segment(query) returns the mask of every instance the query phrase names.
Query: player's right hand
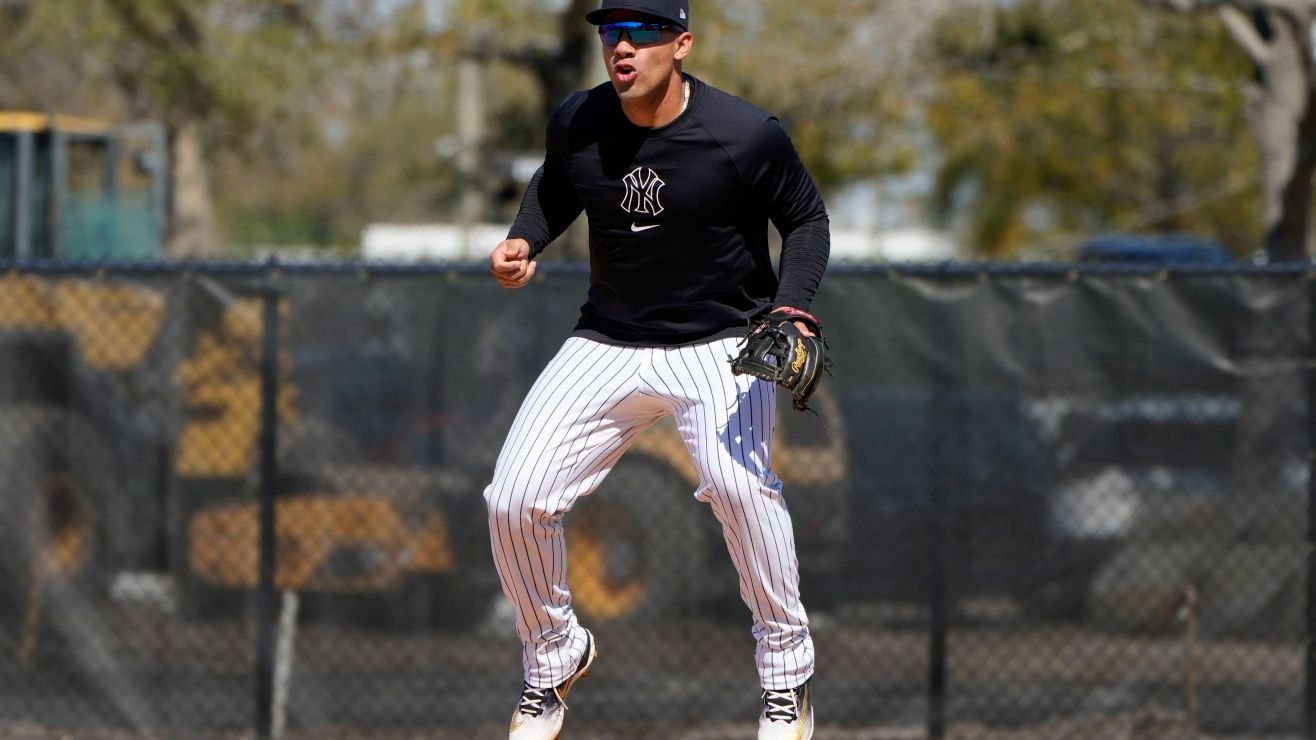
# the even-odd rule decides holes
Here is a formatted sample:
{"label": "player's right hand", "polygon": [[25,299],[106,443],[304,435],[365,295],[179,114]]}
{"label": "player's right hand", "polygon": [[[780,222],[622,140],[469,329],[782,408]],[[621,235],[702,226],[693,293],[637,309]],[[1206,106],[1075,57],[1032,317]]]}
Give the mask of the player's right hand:
{"label": "player's right hand", "polygon": [[527,284],[535,273],[536,265],[530,258],[530,244],[524,239],[515,238],[503,241],[496,246],[490,255],[490,271],[499,284],[506,288],[520,288]]}

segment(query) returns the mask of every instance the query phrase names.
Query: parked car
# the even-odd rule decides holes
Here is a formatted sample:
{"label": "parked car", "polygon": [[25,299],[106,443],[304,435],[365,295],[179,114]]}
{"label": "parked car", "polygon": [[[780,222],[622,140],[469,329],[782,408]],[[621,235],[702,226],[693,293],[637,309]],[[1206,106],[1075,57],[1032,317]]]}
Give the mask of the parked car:
{"label": "parked car", "polygon": [[1226,264],[1233,261],[1233,257],[1227,249],[1216,241],[1188,234],[1104,234],[1086,241],[1079,249],[1078,262],[1158,264]]}

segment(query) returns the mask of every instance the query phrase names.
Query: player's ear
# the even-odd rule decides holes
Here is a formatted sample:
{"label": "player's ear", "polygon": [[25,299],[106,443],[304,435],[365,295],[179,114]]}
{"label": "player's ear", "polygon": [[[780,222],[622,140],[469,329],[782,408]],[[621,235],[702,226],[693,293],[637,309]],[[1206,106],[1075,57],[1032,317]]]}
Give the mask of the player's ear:
{"label": "player's ear", "polygon": [[693,43],[693,36],[689,31],[680,33],[676,41],[676,47],[674,53],[674,59],[678,61],[682,60],[690,53]]}

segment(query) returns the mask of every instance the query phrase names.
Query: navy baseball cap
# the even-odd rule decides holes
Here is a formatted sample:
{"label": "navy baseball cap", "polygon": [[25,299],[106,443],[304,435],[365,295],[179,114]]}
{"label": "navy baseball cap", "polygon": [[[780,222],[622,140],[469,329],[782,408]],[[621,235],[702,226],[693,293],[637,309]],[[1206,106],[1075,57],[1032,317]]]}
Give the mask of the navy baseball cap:
{"label": "navy baseball cap", "polygon": [[601,25],[611,11],[629,11],[664,20],[684,31],[689,30],[689,0],[603,0],[600,8],[586,14],[585,18],[590,24]]}

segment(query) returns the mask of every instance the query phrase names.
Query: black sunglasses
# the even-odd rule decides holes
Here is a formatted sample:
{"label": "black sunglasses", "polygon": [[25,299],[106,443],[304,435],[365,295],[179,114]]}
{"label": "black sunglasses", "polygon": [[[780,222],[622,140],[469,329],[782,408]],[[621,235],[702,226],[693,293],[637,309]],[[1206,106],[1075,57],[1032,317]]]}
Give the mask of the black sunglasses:
{"label": "black sunglasses", "polygon": [[604,44],[609,46],[613,46],[619,43],[624,32],[633,43],[639,45],[655,43],[663,39],[663,34],[674,30],[673,26],[666,24],[635,21],[620,22],[603,24],[599,26],[598,32]]}

